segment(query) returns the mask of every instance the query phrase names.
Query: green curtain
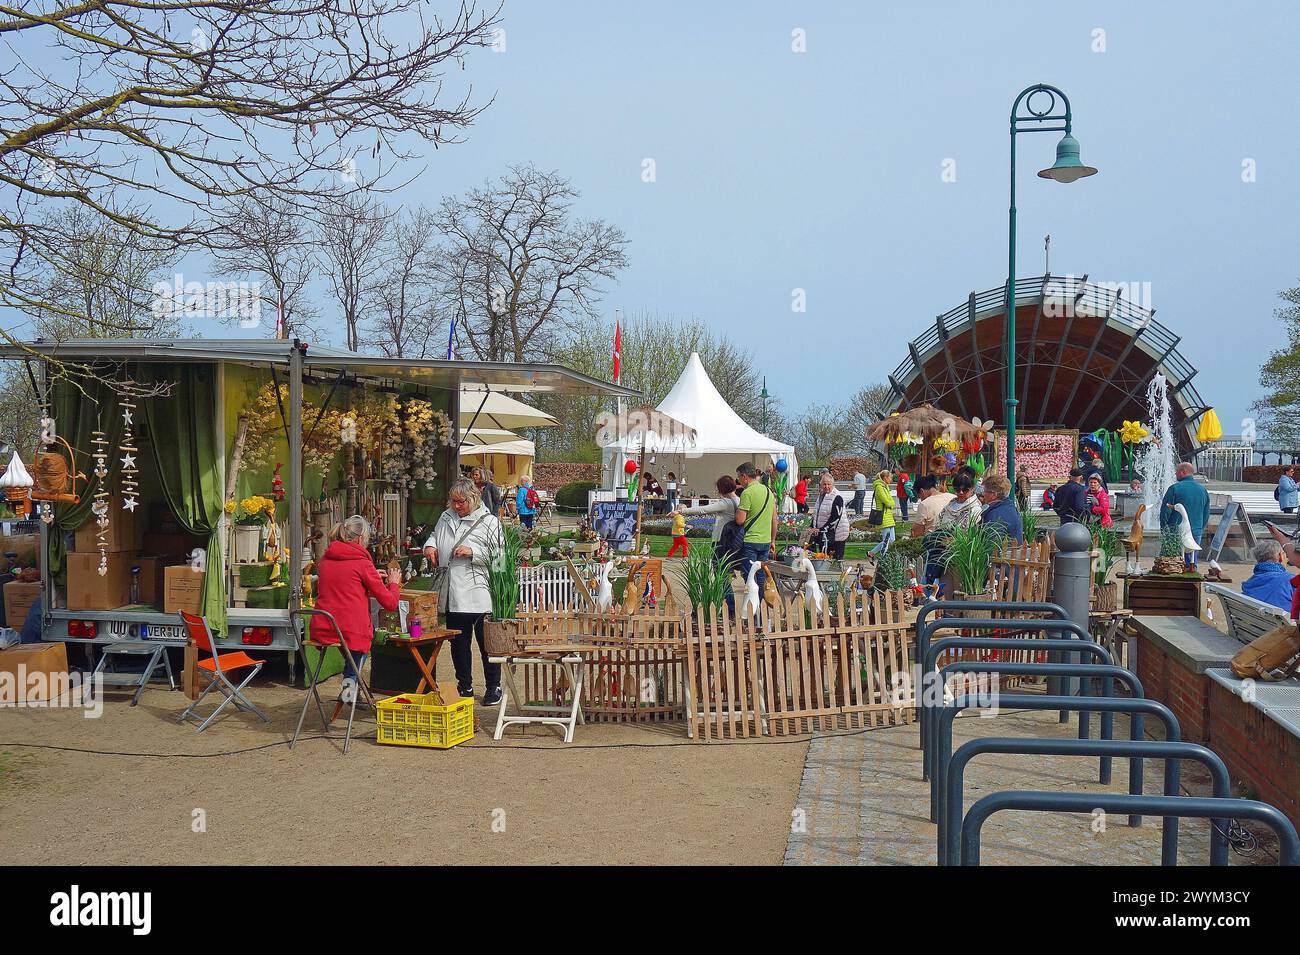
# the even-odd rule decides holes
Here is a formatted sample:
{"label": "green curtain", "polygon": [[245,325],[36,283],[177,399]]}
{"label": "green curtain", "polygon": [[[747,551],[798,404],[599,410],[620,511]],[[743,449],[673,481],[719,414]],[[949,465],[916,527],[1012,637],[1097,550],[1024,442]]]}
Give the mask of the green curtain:
{"label": "green curtain", "polygon": [[207,571],[204,580],[201,607],[211,629],[224,634],[227,629],[227,606],[221,526],[224,480],[219,468],[221,439],[218,433],[217,372],[214,364],[179,364],[167,367],[150,364],[137,368],[137,379],[143,383],[173,382],[170,395],[142,400],[150,430],[152,450],[164,497],[180,523],[189,533],[208,536]]}
{"label": "green curtain", "polygon": [[[91,506],[100,481],[94,475],[92,433],[98,425],[107,434],[109,456],[106,462],[109,470],[106,483],[110,489],[118,486],[121,464],[119,450],[123,424],[117,396],[108,384],[97,379],[79,378],[75,381],[57,377],[51,384],[56,433],[71,445],[76,455],[75,468],[88,476],[86,482],[75,482],[80,498],[77,504],[54,504],[55,521],[48,537],[48,570],[58,588],[66,587],[66,535],[75,531],[91,518]],[[66,451],[60,443],[57,448],[66,456]]]}

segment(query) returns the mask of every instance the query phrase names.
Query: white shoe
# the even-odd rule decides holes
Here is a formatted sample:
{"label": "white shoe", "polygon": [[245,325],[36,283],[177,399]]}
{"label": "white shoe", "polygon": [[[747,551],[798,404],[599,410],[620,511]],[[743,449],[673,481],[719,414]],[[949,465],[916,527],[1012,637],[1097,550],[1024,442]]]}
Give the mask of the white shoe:
{"label": "white shoe", "polygon": [[343,678],[340,694],[340,701],[346,704],[353,704],[356,698],[357,686],[355,678]]}

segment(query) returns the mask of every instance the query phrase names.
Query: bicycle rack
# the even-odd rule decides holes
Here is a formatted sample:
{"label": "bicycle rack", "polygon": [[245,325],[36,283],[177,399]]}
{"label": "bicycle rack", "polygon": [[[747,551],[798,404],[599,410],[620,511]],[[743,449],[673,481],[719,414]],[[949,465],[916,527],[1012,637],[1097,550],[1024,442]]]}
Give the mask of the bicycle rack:
{"label": "bicycle rack", "polygon": [[[1015,675],[1099,676],[1115,678],[1128,685],[1131,698],[1145,698],[1144,690],[1137,676],[1124,667],[1101,664],[1035,664],[969,661],[958,661],[945,665],[939,672],[939,687],[945,687],[949,676],[955,672],[982,672]],[[1099,762],[1099,783],[1105,785],[1111,783],[1112,771],[1110,756],[1102,756]],[[1142,769],[1140,758],[1130,762],[1130,776],[1136,775],[1141,779]],[[1086,682],[1081,682],[1081,696],[1089,696]],[[1114,738],[1103,725],[1103,739]],[[1088,725],[1083,719],[1088,714],[1080,712],[1081,728]],[[1079,739],[1089,738],[1087,733],[1081,731]],[[1108,696],[1107,686],[1103,686],[1103,696]],[[1112,714],[1103,714],[1103,720],[1109,719]]]}
{"label": "bicycle rack", "polygon": [[[973,611],[988,610],[995,608],[1005,608],[1009,611],[1051,613],[1055,615],[1054,619],[1069,620],[1068,612],[1058,604],[1047,602],[1011,602],[996,604],[985,602],[949,600],[945,601],[935,600],[924,605],[919,609],[915,622],[916,636],[916,658],[920,659],[924,658],[928,645],[930,635],[935,628],[926,629],[927,619],[933,612],[941,610]],[[953,623],[948,626],[959,626]]]}
{"label": "bicycle rack", "polygon": [[[1194,759],[1205,765],[1212,777],[1215,798],[1227,799],[1230,795],[1230,782],[1228,772],[1220,757],[1203,745],[1189,742],[1139,741],[1062,740],[987,737],[966,742],[956,750],[949,764],[945,797],[940,812],[946,814],[944,837],[937,846],[939,865],[956,865],[958,860],[958,834],[960,830],[965,765],[976,756],[983,754],[1001,754],[1067,756],[1090,756],[1106,754],[1121,757],[1127,756],[1140,765],[1143,757],[1165,759],[1164,796],[1180,796],[1180,758]],[[1226,819],[1213,819],[1211,828],[1210,865],[1227,865]],[[1177,846],[1175,825],[1173,842],[1162,836],[1162,865],[1176,865]],[[1130,777],[1130,795],[1141,796],[1141,778],[1136,785]],[[1173,818],[1166,816],[1163,827],[1166,831]]]}
{"label": "bicycle rack", "polygon": [[[1279,865],[1300,866],[1300,837],[1287,817],[1274,806],[1254,800],[1183,796],[1140,796],[1121,794],[1066,793],[1033,791],[994,793],[980,799],[971,808],[962,822],[960,833],[960,866],[976,866],[980,864],[980,836],[983,823],[994,813],[1007,810],[1090,813],[1096,810],[1118,813],[1143,813],[1176,818],[1246,818],[1266,824],[1277,834],[1279,841]],[[1176,865],[1177,847],[1175,840],[1170,863]]]}
{"label": "bicycle rack", "polygon": [[[952,637],[939,639],[928,649],[923,667],[919,673],[917,714],[919,720],[924,716],[922,735],[923,765],[923,780],[931,779],[933,770],[933,747],[929,744],[934,734],[924,690],[924,675],[934,671],[938,655],[949,649],[1026,649],[1027,640],[1019,638],[965,637]],[[1045,639],[1033,638],[1034,649],[1044,650],[1061,649],[1090,654],[1102,660],[1105,665],[1113,665],[1113,658],[1107,649],[1091,641],[1084,642],[1077,639]],[[1079,738],[1089,737],[1089,722],[1085,715],[1080,713]],[[1102,738],[1112,738],[1112,724],[1107,716],[1102,722]],[[1110,686],[1108,682],[1103,686],[1104,695],[1109,695]],[[1064,718],[1067,711],[1063,709],[1062,714]]]}
{"label": "bicycle rack", "polygon": [[[999,698],[999,703],[1009,709],[1031,709],[1048,710],[1062,707],[1068,710],[1092,709],[1101,712],[1139,712],[1158,716],[1164,724],[1167,742],[1182,742],[1180,724],[1168,707],[1154,700],[1104,697],[1061,697],[1030,695],[1006,695]],[[946,788],[948,767],[952,753],[952,726],[958,711],[979,705],[979,701],[966,697],[960,697],[950,704],[945,704],[938,714],[934,771],[931,778],[931,821],[939,825],[942,839],[946,825],[945,817],[938,813],[939,793]],[[1133,743],[1142,741],[1140,721],[1130,720],[1130,739]],[[1176,822],[1166,828],[1164,839],[1176,839]],[[1136,814],[1130,817],[1130,827],[1141,825],[1141,816]]]}
{"label": "bicycle rack", "polygon": [[[1032,627],[1008,627],[1008,623],[1016,622],[991,618],[941,618],[918,627],[916,659],[924,661],[921,678],[934,669],[936,659],[930,639],[932,633],[940,629],[986,630],[1029,629],[1040,631],[1063,631],[1074,635],[1073,639],[1082,644],[1097,645],[1084,627],[1074,621],[1059,619],[1031,620]],[[1022,642],[1034,640],[1039,646],[1024,649],[1048,649],[1042,646],[1045,640],[1035,637],[995,637],[987,639],[998,639]],[[919,708],[917,716],[920,725],[921,747],[925,747],[925,729],[928,717],[923,708]],[[1060,722],[1065,722],[1067,718],[1065,711],[1060,714]],[[942,638],[941,642],[960,638]],[[954,619],[961,619],[961,624],[953,623]],[[983,609],[994,605],[982,604]],[[1072,646],[1071,651],[1080,649]],[[1049,684],[1048,691],[1054,688]]]}

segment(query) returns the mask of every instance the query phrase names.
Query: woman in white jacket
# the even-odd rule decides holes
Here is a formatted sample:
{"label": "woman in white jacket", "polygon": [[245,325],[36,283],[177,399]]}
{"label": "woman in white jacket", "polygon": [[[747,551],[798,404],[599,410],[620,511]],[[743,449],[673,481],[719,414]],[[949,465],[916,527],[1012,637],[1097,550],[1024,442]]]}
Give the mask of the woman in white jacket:
{"label": "woman in white jacket", "polygon": [[445,609],[447,628],[460,631],[451,641],[451,651],[459,692],[464,697],[473,697],[472,641],[477,639],[486,681],[483,705],[494,705],[500,701],[500,665],[489,663],[484,641],[484,622],[492,607],[487,578],[487,567],[501,535],[501,524],[483,505],[479,490],[470,480],[462,478],[454,482],[451,489],[448,508],[442,513],[424,547],[424,554],[434,566],[446,566],[448,570],[448,597]]}

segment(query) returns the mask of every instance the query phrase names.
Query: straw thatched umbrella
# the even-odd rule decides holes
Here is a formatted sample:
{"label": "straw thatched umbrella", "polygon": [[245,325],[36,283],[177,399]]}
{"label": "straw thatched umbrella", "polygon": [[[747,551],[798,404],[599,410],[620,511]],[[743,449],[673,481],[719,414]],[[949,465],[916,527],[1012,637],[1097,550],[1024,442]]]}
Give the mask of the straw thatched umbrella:
{"label": "straw thatched umbrella", "polygon": [[924,474],[929,472],[929,461],[935,440],[941,438],[953,439],[959,443],[980,438],[984,433],[983,429],[957,415],[935,408],[927,403],[890,416],[869,426],[868,435],[872,440],[893,443],[908,435],[922,438],[919,473]]}
{"label": "straw thatched umbrella", "polygon": [[604,446],[612,439],[627,438],[629,447],[634,443],[639,445],[638,462],[638,478],[636,499],[637,509],[637,522],[634,548],[639,551],[640,546],[644,485],[640,478],[644,472],[645,457],[648,443],[666,447],[689,447],[694,445],[697,439],[697,430],[648,404],[621,411],[616,415],[605,415],[598,422],[600,429],[597,442]]}

